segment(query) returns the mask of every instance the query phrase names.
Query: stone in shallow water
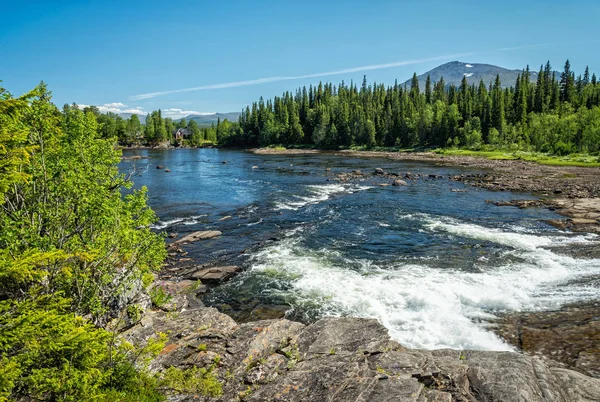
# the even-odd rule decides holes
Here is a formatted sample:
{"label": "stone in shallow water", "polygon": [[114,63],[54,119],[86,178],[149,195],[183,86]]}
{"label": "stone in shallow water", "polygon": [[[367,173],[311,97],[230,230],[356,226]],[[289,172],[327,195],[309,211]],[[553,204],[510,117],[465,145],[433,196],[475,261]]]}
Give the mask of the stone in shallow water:
{"label": "stone in shallow water", "polygon": [[197,231],[185,236],[173,243],[173,244],[180,243],[187,243],[196,241],[201,240],[205,240],[220,236],[223,233],[219,231]]}
{"label": "stone in shallow water", "polygon": [[215,284],[219,283],[229,278],[239,271],[241,269],[236,266],[222,266],[218,267],[205,268],[201,269],[192,273],[190,277],[194,279],[200,279],[203,283]]}

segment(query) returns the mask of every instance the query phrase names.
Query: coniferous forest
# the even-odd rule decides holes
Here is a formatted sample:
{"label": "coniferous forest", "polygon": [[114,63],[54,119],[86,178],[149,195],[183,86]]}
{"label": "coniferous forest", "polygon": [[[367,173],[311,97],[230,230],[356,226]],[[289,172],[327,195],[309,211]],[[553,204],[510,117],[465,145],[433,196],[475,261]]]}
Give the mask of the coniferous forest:
{"label": "coniferous forest", "polygon": [[[320,83],[316,86],[303,87],[265,101],[262,97],[241,111],[239,122],[221,121],[209,127],[201,127],[193,120],[163,118],[160,109],[148,114],[143,125],[136,115],[126,120],[112,113],[102,114],[94,106],[83,109],[96,114],[101,135],[106,138],[116,137],[122,145],[167,143],[191,146],[213,145],[243,147],[279,145],[292,146],[309,146],[326,149],[357,147],[391,147],[404,149],[457,147],[476,150],[487,149],[531,151],[555,155],[565,155],[573,153],[596,154],[600,151],[600,83],[587,67],[584,74],[575,76],[567,59],[562,74],[554,72],[549,62],[541,66],[536,80],[532,81],[529,66],[520,73],[514,86],[505,87],[497,75],[494,82],[469,84],[465,75],[460,86],[446,85],[442,77],[437,83],[428,78],[422,91],[415,72],[410,87],[395,83],[391,86],[375,83],[369,84],[365,76],[360,87],[354,83]],[[190,135],[183,140],[173,138],[174,131],[186,127]]]}
{"label": "coniferous forest", "polygon": [[[193,120],[163,118],[160,110],[147,114],[143,125],[136,115],[126,120],[112,113],[102,114],[94,106],[83,109],[96,115],[103,138],[117,138],[122,145],[170,143],[174,145],[200,146],[209,144],[223,146],[246,147],[277,145],[294,146],[309,146],[326,149],[357,147],[391,147],[405,149],[451,147],[473,149],[523,150],[558,155],[575,153],[596,154],[600,151],[600,85],[596,76],[586,68],[583,74],[575,75],[567,59],[561,74],[554,72],[549,62],[541,66],[534,81],[529,66],[519,74],[514,86],[505,87],[498,76],[493,82],[469,84],[465,75],[460,86],[446,85],[443,78],[433,83],[428,76],[422,91],[415,72],[410,86],[397,84],[387,86],[381,83],[369,83],[365,77],[360,86],[354,83],[320,83],[316,86],[303,87],[265,101],[262,97],[242,110],[239,122],[221,121],[209,127],[201,127]],[[186,128],[190,134],[184,139],[174,139],[174,132],[180,128]]]}
{"label": "coniferous forest", "polygon": [[374,83],[370,85],[365,78],[360,87],[353,83],[334,85],[329,83],[300,88],[293,94],[288,92],[265,102],[262,98],[244,110],[240,118],[240,130],[229,137],[220,137],[219,141],[224,144],[255,145],[286,144],[312,144],[324,148],[358,146],[377,146],[406,148],[454,146],[477,149],[486,145],[501,148],[514,148],[561,155],[575,152],[596,153],[600,150],[600,87],[595,74],[590,75],[589,69],[576,77],[568,60],[559,78],[553,72],[549,62],[541,66],[535,82],[531,81],[529,67],[519,75],[514,87],[504,88],[498,76],[494,82],[469,85],[465,76],[460,86],[446,85],[442,77],[437,83],[427,78],[424,91],[420,90],[416,73],[409,88],[396,83],[392,86]]}

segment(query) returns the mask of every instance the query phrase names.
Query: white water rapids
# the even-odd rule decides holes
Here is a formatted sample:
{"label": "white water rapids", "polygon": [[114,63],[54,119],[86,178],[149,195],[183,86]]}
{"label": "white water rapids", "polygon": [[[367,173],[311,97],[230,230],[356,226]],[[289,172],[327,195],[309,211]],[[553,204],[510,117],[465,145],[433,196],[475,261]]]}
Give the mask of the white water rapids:
{"label": "white water rapids", "polygon": [[424,231],[503,245],[516,261],[493,267],[482,263],[477,273],[449,268],[441,261],[435,261],[437,265],[401,262],[378,266],[377,262],[369,260],[346,261],[362,269],[348,269],[340,253],[326,249],[310,250],[302,245],[303,236],[312,235],[302,230],[293,230],[281,241],[262,250],[253,257],[252,272],[278,277],[289,286],[268,290],[288,299],[293,307],[318,309],[320,315],[345,315],[375,318],[388,328],[393,339],[408,347],[432,349],[443,348],[489,350],[511,350],[511,348],[487,328],[483,320],[492,318],[495,311],[510,312],[551,309],[565,303],[585,300],[597,296],[597,290],[574,280],[600,274],[600,259],[577,259],[555,253],[546,247],[567,247],[572,243],[598,242],[598,235],[565,235],[546,236],[499,230],[462,222],[452,218],[415,214],[404,219],[419,220]]}

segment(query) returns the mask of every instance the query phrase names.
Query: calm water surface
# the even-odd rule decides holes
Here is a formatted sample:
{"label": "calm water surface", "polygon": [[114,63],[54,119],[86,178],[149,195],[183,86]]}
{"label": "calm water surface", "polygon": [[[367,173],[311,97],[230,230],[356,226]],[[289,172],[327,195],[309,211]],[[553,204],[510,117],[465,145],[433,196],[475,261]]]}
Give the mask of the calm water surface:
{"label": "calm water surface", "polygon": [[[577,259],[569,252],[579,244],[599,241],[598,236],[561,232],[542,221],[559,217],[546,209],[521,209],[495,206],[485,202],[527,198],[532,195],[486,191],[448,180],[446,176],[477,172],[466,168],[442,167],[422,162],[393,161],[376,158],[351,158],[335,155],[256,155],[242,151],[206,149],[124,151],[125,156],[139,155],[149,158],[121,162],[123,172],[135,168],[142,171],[133,177],[136,187],[144,185],[149,188],[149,202],[160,218],[155,230],[185,234],[196,230],[221,230],[224,236],[185,247],[197,264],[215,261],[242,264],[244,272],[206,297],[205,303],[233,313],[271,306],[286,310],[287,317],[309,322],[327,315],[345,315],[376,318],[389,329],[391,336],[406,346],[425,348],[467,348],[487,350],[511,350],[487,328],[486,322],[500,312],[552,309],[566,303],[598,298],[599,260]],[[380,186],[390,180],[371,177],[343,184],[335,180],[336,174],[357,169],[368,173],[378,166],[389,172],[444,175],[444,179],[427,179],[411,182],[405,187]],[[171,170],[155,169],[160,164]]]}

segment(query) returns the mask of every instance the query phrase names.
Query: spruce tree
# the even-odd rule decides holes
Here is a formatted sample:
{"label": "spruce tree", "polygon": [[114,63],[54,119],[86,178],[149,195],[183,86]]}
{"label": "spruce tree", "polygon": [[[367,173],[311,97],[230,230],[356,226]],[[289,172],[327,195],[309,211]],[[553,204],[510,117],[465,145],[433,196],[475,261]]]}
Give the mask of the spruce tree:
{"label": "spruce tree", "polygon": [[425,99],[427,104],[431,104],[432,102],[432,93],[431,80],[430,75],[427,75],[425,87]]}
{"label": "spruce tree", "polygon": [[540,71],[539,71],[535,88],[534,103],[533,110],[538,113],[542,113],[544,110],[545,92],[544,73],[543,66],[540,66]]}
{"label": "spruce tree", "polygon": [[574,81],[573,74],[570,68],[570,63],[568,58],[565,63],[563,72],[561,73],[560,88],[560,102],[571,102],[573,97],[574,87]]}
{"label": "spruce tree", "polygon": [[492,91],[492,109],[491,124],[493,128],[495,128],[502,134],[504,129],[505,123],[504,94],[501,87],[501,83],[499,75],[497,75],[494,84]]}

